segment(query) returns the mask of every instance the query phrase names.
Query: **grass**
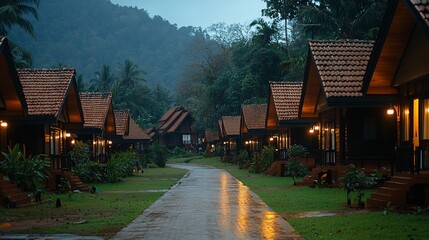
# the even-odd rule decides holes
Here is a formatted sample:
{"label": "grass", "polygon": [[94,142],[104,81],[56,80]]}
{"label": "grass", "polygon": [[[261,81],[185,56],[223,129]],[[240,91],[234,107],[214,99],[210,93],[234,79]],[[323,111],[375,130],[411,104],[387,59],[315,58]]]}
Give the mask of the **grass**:
{"label": "grass", "polygon": [[[154,189],[167,189],[171,183],[175,183],[179,179],[186,173],[186,170],[169,168],[155,168],[153,169],[145,169],[145,173],[128,178],[119,183],[102,184],[96,185],[100,192],[96,194],[85,193],[73,194],[70,198],[68,194],[61,195],[51,194],[52,201],[32,207],[13,209],[0,209],[0,227],[0,232],[5,233],[9,232],[22,233],[66,233],[82,235],[93,235],[105,237],[110,237],[129,223],[155,201],[164,194],[162,193],[153,193],[141,192],[129,193],[113,192],[116,191],[128,191]],[[35,225],[30,228],[10,230],[7,226],[11,224],[14,225],[25,224],[30,225]],[[55,208],[55,199],[61,198],[62,204],[60,208]],[[38,223],[46,223],[42,226],[35,226]],[[48,198],[46,193],[42,198]]]}
{"label": "grass", "polygon": [[[305,239],[429,239],[429,216],[425,215],[415,215],[395,213],[391,213],[385,216],[381,211],[356,214],[309,218],[288,218],[287,220],[301,235]],[[346,201],[346,194],[345,190],[338,188],[319,188],[299,187],[293,186],[293,181],[291,177],[273,177],[260,174],[252,174],[244,169],[238,169],[236,165],[222,163],[218,157],[206,158],[199,158],[191,159],[190,163],[194,164],[211,166],[225,170],[245,184],[275,211],[279,213],[293,213],[315,211],[323,211],[350,210],[341,204]],[[371,189],[365,191],[366,198],[375,190]]]}

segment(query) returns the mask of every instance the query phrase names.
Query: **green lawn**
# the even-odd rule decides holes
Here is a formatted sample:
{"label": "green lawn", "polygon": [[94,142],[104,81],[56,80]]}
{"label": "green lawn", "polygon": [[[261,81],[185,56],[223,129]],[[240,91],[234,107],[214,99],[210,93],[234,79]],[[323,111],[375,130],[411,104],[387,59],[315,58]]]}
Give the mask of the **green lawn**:
{"label": "green lawn", "polygon": [[[288,218],[287,221],[306,239],[429,239],[429,215],[420,215],[391,213],[386,216],[380,211],[372,212],[346,215],[306,218]],[[346,201],[346,194],[345,190],[338,188],[321,188],[299,187],[293,186],[293,180],[289,177],[273,177],[260,174],[250,174],[248,170],[238,169],[235,165],[222,163],[218,157],[206,158],[202,157],[198,159],[194,158],[189,161],[191,164],[206,165],[224,169],[242,182],[254,192],[274,210],[279,213],[292,213],[316,211],[345,211],[350,210],[341,204]],[[373,190],[365,190],[365,197],[368,197]]]}
{"label": "green lawn", "polygon": [[[83,193],[75,193],[70,197],[67,195],[45,194],[41,197],[46,200],[50,197],[53,201],[31,207],[14,209],[8,209],[0,208],[0,233],[12,232],[21,233],[66,233],[84,235],[94,235],[108,237],[114,234],[129,223],[155,201],[164,194],[162,193],[148,193],[144,192],[128,193],[116,193],[113,191],[128,191],[154,189],[167,189],[185,174],[187,170],[168,168],[155,168],[153,169],[145,169],[145,173],[124,179],[124,182],[109,184],[100,184],[96,185],[99,191],[97,194]],[[55,207],[55,199],[60,198],[62,202],[62,207],[58,208]],[[22,225],[25,228],[19,229],[15,228]],[[39,222],[43,226],[36,226]],[[30,228],[27,226],[35,226]]]}

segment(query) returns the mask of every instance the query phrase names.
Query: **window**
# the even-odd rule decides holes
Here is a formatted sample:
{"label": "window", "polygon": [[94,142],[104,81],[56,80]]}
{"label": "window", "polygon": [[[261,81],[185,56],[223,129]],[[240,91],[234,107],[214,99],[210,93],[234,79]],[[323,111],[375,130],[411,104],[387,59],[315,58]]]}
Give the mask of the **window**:
{"label": "window", "polygon": [[183,144],[191,144],[191,135],[189,134],[183,134],[182,136]]}
{"label": "window", "polygon": [[423,126],[422,130],[423,132],[423,139],[427,140],[428,138],[429,140],[429,99],[424,99],[423,102]]}
{"label": "window", "polygon": [[60,155],[60,130],[56,129],[51,129],[50,142],[50,154],[53,155]]}
{"label": "window", "polygon": [[410,131],[410,110],[408,105],[404,105],[402,108],[402,114],[401,112],[402,117],[401,122],[402,127],[401,129],[402,141],[409,141],[410,139],[409,133]]}

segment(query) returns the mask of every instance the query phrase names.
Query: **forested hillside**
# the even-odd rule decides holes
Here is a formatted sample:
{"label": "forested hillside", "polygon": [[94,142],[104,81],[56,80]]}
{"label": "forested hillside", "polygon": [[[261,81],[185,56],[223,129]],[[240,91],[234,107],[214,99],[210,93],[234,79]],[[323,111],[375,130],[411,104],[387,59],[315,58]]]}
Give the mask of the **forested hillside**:
{"label": "forested hillside", "polygon": [[38,9],[39,21],[33,21],[36,36],[36,40],[18,28],[13,29],[9,37],[19,45],[31,52],[33,59],[33,67],[51,67],[64,66],[76,68],[78,74],[82,74],[84,81],[88,83],[95,76],[94,72],[99,70],[102,65],[109,65],[115,72],[119,63],[127,59],[131,60],[147,73],[144,77],[150,85],[159,84],[173,90],[180,78],[185,67],[190,64],[194,56],[190,54],[190,48],[197,38],[203,38],[202,31],[191,27],[179,28],[158,16],[151,18],[146,11],[135,8],[125,7],[115,5],[106,0],[42,0]]}

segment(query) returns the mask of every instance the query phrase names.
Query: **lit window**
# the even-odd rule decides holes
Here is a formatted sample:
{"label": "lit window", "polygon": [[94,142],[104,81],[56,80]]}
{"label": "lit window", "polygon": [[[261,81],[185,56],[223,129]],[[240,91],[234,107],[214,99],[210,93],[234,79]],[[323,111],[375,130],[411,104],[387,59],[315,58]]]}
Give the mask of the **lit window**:
{"label": "lit window", "polygon": [[182,137],[183,144],[191,144],[191,135],[189,134],[183,134]]}

